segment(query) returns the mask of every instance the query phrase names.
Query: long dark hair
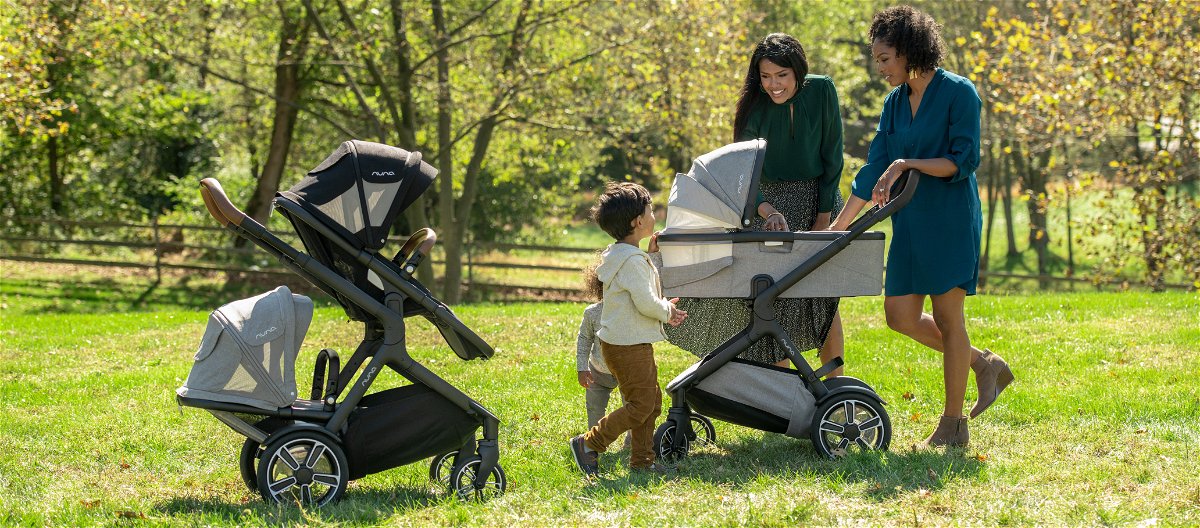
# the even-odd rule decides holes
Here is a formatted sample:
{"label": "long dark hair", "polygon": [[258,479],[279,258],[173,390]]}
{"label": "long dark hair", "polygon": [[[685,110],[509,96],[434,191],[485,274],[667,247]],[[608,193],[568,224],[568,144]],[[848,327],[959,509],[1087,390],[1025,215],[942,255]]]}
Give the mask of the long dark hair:
{"label": "long dark hair", "polygon": [[733,131],[733,140],[738,141],[747,124],[751,110],[762,98],[766,97],[761,85],[759,65],[762,59],[766,59],[781,67],[792,69],[796,77],[797,91],[803,88],[808,70],[808,65],[805,51],[798,40],[786,33],[771,33],[758,43],[751,57],[746,77],[737,102]]}

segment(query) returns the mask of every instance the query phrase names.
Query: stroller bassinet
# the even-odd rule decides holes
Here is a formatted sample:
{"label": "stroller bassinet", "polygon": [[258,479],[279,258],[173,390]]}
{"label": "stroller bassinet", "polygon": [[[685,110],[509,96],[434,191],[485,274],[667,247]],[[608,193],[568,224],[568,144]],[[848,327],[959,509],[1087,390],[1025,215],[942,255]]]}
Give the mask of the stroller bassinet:
{"label": "stroller bassinet", "polygon": [[[890,422],[881,399],[866,383],[848,376],[821,379],[842,364],[841,358],[813,370],[775,319],[775,300],[782,297],[839,297],[880,294],[882,290],[884,234],[866,230],[911,200],[917,178],[907,175],[903,191],[884,208],[874,208],[843,232],[783,232],[745,231],[756,211],[759,178],[766,145],[762,139],[731,144],[697,158],[688,174],[677,174],[669,196],[666,228],[658,238],[660,271],[666,297],[744,298],[752,310],[751,324],[667,384],[673,400],[667,419],[656,431],[655,445],[659,455],[669,460],[687,455],[690,442],[696,438],[693,409],[707,416],[758,429],[811,439],[821,454],[834,457],[856,446],[862,449],[886,449],[890,438]],[[735,358],[764,337],[774,339],[797,369],[787,369]],[[712,426],[704,425],[710,438]]]}
{"label": "stroller bassinet", "polygon": [[[375,143],[348,140],[290,190],[277,193],[273,205],[291,221],[308,253],[290,246],[233,205],[214,178],[201,181],[201,191],[209,212],[223,225],[272,254],[286,266],[337,300],[351,319],[365,323],[364,338],[344,367],[335,351],[327,348],[318,353],[310,399],[297,396],[294,363],[313,313],[311,300],[282,288],[214,310],[187,380],[176,392],[179,404],[205,409],[245,437],[239,466],[245,484],[271,502],[303,502],[323,505],[342,496],[350,480],[433,456],[430,476],[462,498],[498,495],[506,489],[506,478],[498,462],[498,419],[488,410],[409,356],[405,343],[405,317],[421,315],[434,323],[455,353],[464,360],[490,357],[494,351],[424,287],[413,275],[437,239],[428,227],[413,234],[391,260],[379,254],[396,217],[428,187],[437,172],[414,152]],[[367,394],[385,367],[398,373],[411,383]],[[482,439],[474,438],[482,426]]]}

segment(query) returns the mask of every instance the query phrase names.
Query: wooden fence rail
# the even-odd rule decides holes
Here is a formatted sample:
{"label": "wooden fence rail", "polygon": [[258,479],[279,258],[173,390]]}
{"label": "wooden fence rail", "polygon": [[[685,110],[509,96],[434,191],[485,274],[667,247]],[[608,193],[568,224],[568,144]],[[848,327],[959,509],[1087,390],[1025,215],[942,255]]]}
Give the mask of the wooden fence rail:
{"label": "wooden fence rail", "polygon": [[[226,231],[221,227],[180,224],[160,224],[155,220],[145,224],[93,221],[78,221],[47,218],[12,218],[0,221],[0,226],[12,224],[87,228],[91,231],[87,238],[75,238],[66,233],[55,236],[12,235],[0,232],[0,260],[113,267],[154,270],[156,281],[161,281],[162,272],[169,269],[195,271],[275,275],[291,275],[290,271],[279,265],[255,265],[247,261],[255,255],[266,257],[253,247],[236,247],[230,243],[222,245],[185,243],[162,239],[162,231],[188,231],[213,233]],[[528,293],[544,298],[579,298],[581,289],[541,284],[517,284],[475,279],[475,270],[505,269],[555,273],[580,273],[582,267],[489,260],[488,256],[516,251],[525,251],[548,255],[560,254],[572,255],[595,253],[596,248],[587,248],[499,243],[474,243],[467,246],[465,287],[469,290]],[[1138,280],[1114,279],[1100,281],[1079,277],[1043,276],[983,271],[980,278],[1066,282],[1097,287],[1140,285]],[[145,254],[143,259],[114,260],[89,256],[71,256],[62,249],[72,245],[108,248],[126,248],[135,254]],[[192,262],[177,262],[163,257],[186,250],[203,253],[210,259],[215,255],[223,255],[224,259],[210,260],[196,259]],[[131,240],[121,238],[137,230],[148,230],[143,238]],[[1187,284],[1163,284],[1168,289],[1195,290],[1195,286]],[[282,232],[281,238],[298,245],[298,236]],[[403,239],[394,237],[389,239],[401,243]],[[441,261],[433,259],[433,265],[441,265]]]}

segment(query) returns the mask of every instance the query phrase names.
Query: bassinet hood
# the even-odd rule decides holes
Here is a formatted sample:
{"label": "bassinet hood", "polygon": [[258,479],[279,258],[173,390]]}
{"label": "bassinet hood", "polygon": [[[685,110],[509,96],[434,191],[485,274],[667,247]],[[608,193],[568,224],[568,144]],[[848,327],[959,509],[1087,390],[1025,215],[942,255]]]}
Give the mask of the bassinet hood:
{"label": "bassinet hood", "polygon": [[677,174],[670,191],[666,227],[681,229],[712,228],[748,228],[754,216],[760,175],[767,142],[761,138],[727,145],[696,158],[687,174]]}
{"label": "bassinet hood", "polygon": [[437,174],[437,170],[422,160],[420,153],[378,143],[353,140],[344,142],[330,155],[292,188],[279,194],[297,203],[332,227],[341,231],[352,241],[357,241],[359,246],[377,250],[383,247],[392,224],[400,212],[412,204],[428,187]]}

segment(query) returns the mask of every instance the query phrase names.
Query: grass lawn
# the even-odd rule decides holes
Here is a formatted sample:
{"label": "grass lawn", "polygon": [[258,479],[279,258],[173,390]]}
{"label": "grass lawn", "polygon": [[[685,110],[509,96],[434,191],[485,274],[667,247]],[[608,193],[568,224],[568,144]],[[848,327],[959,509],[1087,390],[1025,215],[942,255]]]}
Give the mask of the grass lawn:
{"label": "grass lawn", "polygon": [[[500,416],[501,463],[510,480],[507,495],[487,503],[460,503],[431,487],[424,461],[353,482],[344,501],[316,512],[270,507],[243,486],[236,465],[242,438],[204,411],[176,406],[173,393],[187,375],[209,309],[259,291],[224,290],[200,277],[162,285],[147,294],[143,278],[58,268],[54,279],[0,261],[0,475],[0,525],[464,525],[505,526],[584,525],[784,526],[809,525],[1139,525],[1193,526],[1200,523],[1200,297],[1195,293],[1069,293],[979,296],[968,299],[967,314],[974,342],[1003,354],[1018,378],[992,409],[971,424],[973,445],[966,449],[914,451],[909,447],[931,431],[941,408],[941,358],[885,328],[881,297],[845,299],[841,306],[847,334],[848,373],[871,383],[887,402],[893,425],[892,450],[831,461],[817,458],[810,443],[717,421],[718,444],[693,451],[674,478],[660,479],[628,474],[626,450],[602,458],[603,479],[589,485],[573,466],[565,440],[584,429],[583,393],[574,376],[574,341],[582,303],[479,304],[456,307],[457,314],[498,350],[492,361],[461,362],[424,320],[413,320],[409,341],[413,356]],[[320,304],[296,369],[304,393],[316,351],[327,346],[349,355],[361,334],[360,324],[348,322],[339,307]],[[695,359],[671,345],[656,347],[663,385]],[[399,382],[399,375],[386,375],[376,388]]]}

